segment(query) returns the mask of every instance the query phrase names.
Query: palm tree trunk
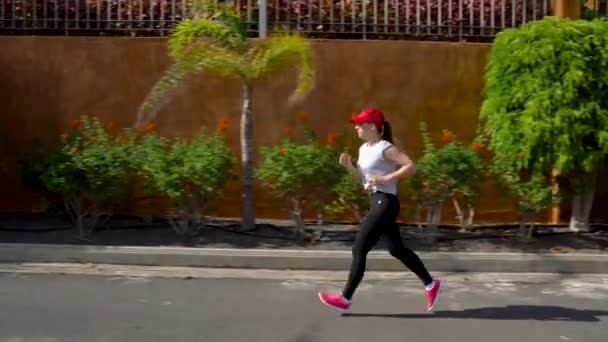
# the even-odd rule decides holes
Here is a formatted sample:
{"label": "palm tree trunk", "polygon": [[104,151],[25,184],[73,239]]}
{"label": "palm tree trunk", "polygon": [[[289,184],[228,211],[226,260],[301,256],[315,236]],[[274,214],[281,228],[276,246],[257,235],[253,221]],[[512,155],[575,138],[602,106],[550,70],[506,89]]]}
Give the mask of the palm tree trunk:
{"label": "palm tree trunk", "polygon": [[253,190],[254,185],[253,174],[254,137],[254,131],[251,102],[252,92],[252,87],[248,84],[244,84],[243,89],[243,103],[240,126],[241,156],[242,178],[241,184],[242,200],[242,228],[246,230],[251,230],[255,228],[255,220]]}

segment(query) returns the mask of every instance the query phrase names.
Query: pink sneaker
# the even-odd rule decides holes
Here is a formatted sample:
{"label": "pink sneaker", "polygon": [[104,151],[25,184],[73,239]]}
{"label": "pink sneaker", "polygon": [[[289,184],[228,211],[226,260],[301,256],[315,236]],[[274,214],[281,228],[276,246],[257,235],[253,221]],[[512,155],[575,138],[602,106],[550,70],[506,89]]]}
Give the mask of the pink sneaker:
{"label": "pink sneaker", "polygon": [[441,291],[444,285],[442,281],[438,280],[434,280],[432,284],[432,288],[426,290],[426,294],[428,299],[428,311],[431,311],[439,301],[440,297]]}
{"label": "pink sneaker", "polygon": [[328,293],[318,293],[319,298],[322,303],[339,311],[340,312],[344,312],[348,311],[351,305],[349,301],[345,299],[341,293],[330,294]]}

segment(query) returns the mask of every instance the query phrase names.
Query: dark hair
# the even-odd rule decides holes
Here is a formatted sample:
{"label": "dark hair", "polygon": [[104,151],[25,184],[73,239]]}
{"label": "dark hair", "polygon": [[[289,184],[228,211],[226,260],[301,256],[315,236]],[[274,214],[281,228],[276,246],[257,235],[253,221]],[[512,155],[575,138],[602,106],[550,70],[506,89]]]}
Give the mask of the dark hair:
{"label": "dark hair", "polygon": [[387,121],[385,121],[383,127],[382,125],[381,134],[382,139],[391,143],[392,144],[393,142],[392,129],[390,125]]}

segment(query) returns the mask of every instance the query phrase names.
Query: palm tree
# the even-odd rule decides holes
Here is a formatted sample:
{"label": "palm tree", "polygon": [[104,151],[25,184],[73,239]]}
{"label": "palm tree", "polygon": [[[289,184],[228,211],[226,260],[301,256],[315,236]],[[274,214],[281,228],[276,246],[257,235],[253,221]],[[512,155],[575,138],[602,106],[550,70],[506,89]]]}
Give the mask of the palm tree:
{"label": "palm tree", "polygon": [[201,0],[196,3],[193,16],[180,22],[170,36],[169,45],[170,55],[175,61],[148,94],[138,112],[138,125],[155,116],[162,106],[169,98],[169,93],[175,90],[180,80],[191,74],[207,71],[223,76],[242,80],[243,100],[240,122],[240,138],[242,177],[241,181],[242,201],[242,225],[245,230],[255,229],[255,217],[253,201],[253,157],[254,153],[252,100],[253,82],[279,71],[292,67],[298,68],[298,83],[294,92],[288,101],[295,101],[311,89],[313,82],[313,70],[312,53],[307,40],[296,34],[279,34],[271,36],[255,46],[249,41],[243,20],[232,7],[221,3],[214,3],[208,0]]}

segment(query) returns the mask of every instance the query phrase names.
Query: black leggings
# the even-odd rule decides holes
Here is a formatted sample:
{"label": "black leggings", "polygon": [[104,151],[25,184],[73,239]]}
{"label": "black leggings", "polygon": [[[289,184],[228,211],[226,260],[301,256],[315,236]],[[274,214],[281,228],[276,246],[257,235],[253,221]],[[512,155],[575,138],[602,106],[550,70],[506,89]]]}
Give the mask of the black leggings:
{"label": "black leggings", "polygon": [[388,250],[391,255],[399,260],[408,268],[417,275],[424,285],[428,285],[432,282],[432,278],[426,269],[419,257],[412,251],[404,246],[401,239],[399,227],[396,221],[400,210],[400,202],[396,195],[379,192],[375,192],[370,199],[370,210],[365,220],[362,224],[359,232],[355,240],[352,250],[353,257],[348,280],[343,292],[343,296],[347,299],[351,299],[365,272],[367,255],[376,244],[381,236],[385,235],[388,245]]}

